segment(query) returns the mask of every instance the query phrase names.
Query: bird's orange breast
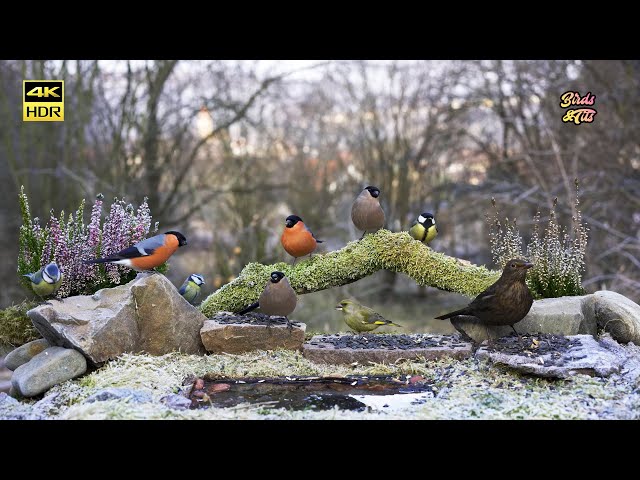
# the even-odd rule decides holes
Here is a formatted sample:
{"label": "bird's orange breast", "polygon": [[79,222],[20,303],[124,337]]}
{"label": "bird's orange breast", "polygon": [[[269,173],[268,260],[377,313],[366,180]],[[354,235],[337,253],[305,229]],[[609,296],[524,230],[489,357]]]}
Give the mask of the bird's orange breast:
{"label": "bird's orange breast", "polygon": [[307,230],[302,222],[298,222],[293,227],[284,229],[281,238],[281,243],[284,249],[293,257],[301,257],[311,253],[317,248],[317,242],[311,233]]}
{"label": "bird's orange breast", "polygon": [[177,249],[179,245],[177,238],[173,235],[165,235],[165,244],[155,249],[155,250],[151,255],[143,256],[131,259],[132,266],[140,270],[150,270],[159,266],[166,262],[169,258]]}

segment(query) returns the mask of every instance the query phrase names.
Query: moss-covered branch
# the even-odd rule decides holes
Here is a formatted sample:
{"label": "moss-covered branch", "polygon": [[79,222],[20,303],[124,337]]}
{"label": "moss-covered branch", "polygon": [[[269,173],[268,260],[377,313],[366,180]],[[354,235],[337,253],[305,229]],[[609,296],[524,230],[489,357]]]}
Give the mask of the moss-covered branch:
{"label": "moss-covered branch", "polygon": [[497,280],[500,273],[437,252],[415,240],[406,232],[393,233],[387,230],[380,230],[374,234],[367,235],[360,241],[350,242],[342,249],[324,254],[316,254],[310,259],[299,260],[295,266],[282,262],[271,265],[251,263],[246,266],[237,278],[219,289],[202,302],[201,309],[205,315],[210,316],[219,311],[237,311],[258,299],[272,271],[279,270],[285,274],[298,294],[310,293],[348,284],[363,278],[383,269],[408,275],[419,285],[435,287],[442,290],[456,292],[473,297]]}

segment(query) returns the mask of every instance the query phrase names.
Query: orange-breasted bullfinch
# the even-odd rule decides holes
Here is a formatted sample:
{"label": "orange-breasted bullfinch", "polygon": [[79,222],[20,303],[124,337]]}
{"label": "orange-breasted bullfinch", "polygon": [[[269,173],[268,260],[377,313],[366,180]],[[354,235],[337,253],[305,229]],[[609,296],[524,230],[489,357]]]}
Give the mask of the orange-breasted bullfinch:
{"label": "orange-breasted bullfinch", "polygon": [[251,311],[259,307],[262,313],[271,316],[281,316],[286,318],[288,327],[293,328],[287,316],[295,310],[297,302],[297,296],[284,274],[279,271],[275,271],[270,274],[270,279],[267,283],[257,302],[256,302],[237,313],[242,315]]}
{"label": "orange-breasted bullfinch", "polygon": [[286,218],[285,227],[281,236],[281,243],[284,248],[290,255],[294,257],[294,264],[297,258],[311,253],[316,249],[317,243],[321,243],[324,241],[316,239],[314,235],[304,223],[300,217],[295,215],[291,215]]}
{"label": "orange-breasted bullfinch", "polygon": [[379,201],[380,190],[374,186],[367,186],[356,198],[352,204],[351,217],[354,224],[358,230],[363,230],[361,240],[368,231],[376,231],[384,226],[385,220],[385,215]]}
{"label": "orange-breasted bullfinch", "polygon": [[187,245],[187,240],[180,232],[174,231],[168,231],[168,232],[151,237],[141,241],[115,254],[102,258],[84,261],[85,264],[106,263],[113,263],[123,265],[137,271],[143,271],[152,270],[166,262],[171,255],[181,246]]}

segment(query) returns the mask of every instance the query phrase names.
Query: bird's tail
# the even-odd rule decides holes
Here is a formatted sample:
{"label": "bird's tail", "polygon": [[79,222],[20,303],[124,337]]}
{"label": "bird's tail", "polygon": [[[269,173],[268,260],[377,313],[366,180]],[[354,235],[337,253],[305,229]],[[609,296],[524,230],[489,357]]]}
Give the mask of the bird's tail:
{"label": "bird's tail", "polygon": [[106,258],[101,258],[89,260],[84,260],[83,263],[86,264],[98,264],[116,261],[120,259],[121,258],[115,257],[104,257]]}
{"label": "bird's tail", "polygon": [[467,313],[465,309],[460,309],[437,317],[433,317],[436,319],[443,320],[449,319],[452,317],[459,315],[463,315]]}
{"label": "bird's tail", "polygon": [[388,326],[393,326],[403,328],[401,325],[397,324],[387,320],[378,320],[374,322],[375,325]]}
{"label": "bird's tail", "polygon": [[259,307],[259,302],[255,302],[253,303],[244,309],[236,313],[239,315],[242,315],[251,311]]}

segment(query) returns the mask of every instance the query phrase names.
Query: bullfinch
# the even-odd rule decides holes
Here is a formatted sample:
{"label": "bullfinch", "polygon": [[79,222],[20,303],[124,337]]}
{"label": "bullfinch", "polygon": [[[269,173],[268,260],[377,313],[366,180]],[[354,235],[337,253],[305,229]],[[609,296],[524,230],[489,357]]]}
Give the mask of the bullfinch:
{"label": "bullfinch", "polygon": [[380,190],[374,186],[367,186],[356,198],[352,204],[351,215],[351,219],[358,230],[363,230],[362,239],[367,231],[376,231],[384,226],[385,220],[385,215],[379,201]]}
{"label": "bullfinch", "polygon": [[277,316],[286,317],[288,328],[291,329],[292,325],[287,316],[295,310],[297,302],[297,296],[284,274],[279,271],[275,271],[270,274],[270,279],[267,283],[257,302],[256,302],[237,313],[242,315],[251,311],[259,307],[261,312],[270,316]]}
{"label": "bullfinch", "polygon": [[283,247],[290,255],[294,257],[294,265],[297,258],[310,254],[316,249],[318,243],[322,243],[324,241],[316,239],[314,235],[304,223],[300,217],[295,215],[289,215],[285,221],[285,227],[281,236],[281,243]]}
{"label": "bullfinch", "polygon": [[187,240],[180,232],[174,231],[168,231],[168,232],[145,239],[117,253],[107,257],[84,261],[85,264],[106,263],[113,263],[125,266],[137,271],[145,271],[152,270],[166,262],[171,255],[181,246],[187,245]]}

